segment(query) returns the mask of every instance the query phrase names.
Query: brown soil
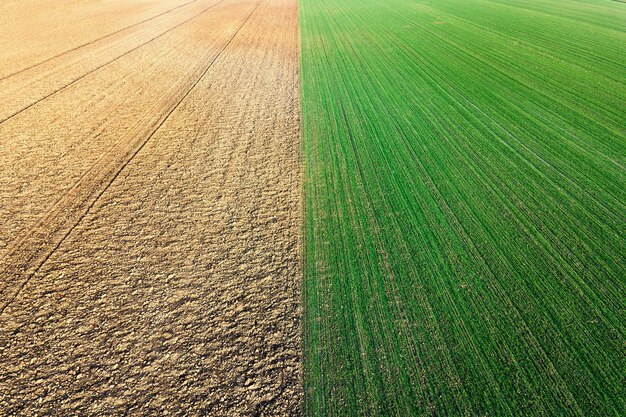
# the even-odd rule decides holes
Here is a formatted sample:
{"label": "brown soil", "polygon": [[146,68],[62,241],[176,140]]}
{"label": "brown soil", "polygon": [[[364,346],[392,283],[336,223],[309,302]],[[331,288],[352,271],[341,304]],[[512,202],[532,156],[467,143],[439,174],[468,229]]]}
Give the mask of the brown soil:
{"label": "brown soil", "polygon": [[[10,39],[15,50],[2,53],[16,57],[0,82],[0,385],[0,415],[298,415],[301,411],[300,306],[300,207],[297,1],[293,0],[99,1],[47,1],[9,2],[11,12],[37,33],[34,39],[50,38],[54,45],[26,43],[21,51],[20,35]],[[65,11],[52,13],[49,24],[41,19],[42,9],[56,10],[62,2]],[[109,36],[98,23],[96,17],[110,19]],[[0,6],[0,22],[11,20],[6,6]]]}

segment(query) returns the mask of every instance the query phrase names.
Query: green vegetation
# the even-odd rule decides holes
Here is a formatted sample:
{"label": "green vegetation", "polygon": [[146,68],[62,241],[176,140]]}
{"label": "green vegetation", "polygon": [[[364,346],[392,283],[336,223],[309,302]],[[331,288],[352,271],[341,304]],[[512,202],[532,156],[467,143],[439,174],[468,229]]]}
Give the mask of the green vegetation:
{"label": "green vegetation", "polygon": [[304,221],[305,267],[304,299],[305,403],[307,415],[334,416],[382,415],[493,416],[618,416],[626,410],[626,110],[626,4],[613,1],[499,0],[301,0],[303,148],[305,162]]}

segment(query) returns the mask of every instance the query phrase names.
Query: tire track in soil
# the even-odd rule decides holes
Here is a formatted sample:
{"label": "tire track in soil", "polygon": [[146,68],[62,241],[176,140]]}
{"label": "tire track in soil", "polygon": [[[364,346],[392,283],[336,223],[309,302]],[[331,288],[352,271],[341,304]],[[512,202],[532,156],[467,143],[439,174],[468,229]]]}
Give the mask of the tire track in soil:
{"label": "tire track in soil", "polygon": [[89,172],[101,157],[111,150],[153,104],[162,100],[161,90],[166,91],[185,77],[188,66],[180,67],[179,62],[201,62],[207,53],[216,53],[239,23],[237,16],[244,17],[250,5],[244,2],[228,0],[201,17],[169,33],[160,39],[109,65],[105,70],[93,74],[0,126],[0,146],[4,151],[0,156],[0,215],[0,261],[17,241],[29,231],[52,206]]}
{"label": "tire track in soil", "polygon": [[76,46],[35,63],[0,77],[0,82],[40,66],[48,63],[63,56],[94,44],[107,38],[112,37],[130,29],[134,28],[177,10],[200,0],[191,0],[165,11],[164,11],[135,23],[98,37],[80,45]]}
{"label": "tire track in soil", "polygon": [[208,63],[193,69],[182,85],[176,86],[163,95],[163,100],[154,105],[116,145],[95,164],[67,194],[60,199],[50,211],[10,249],[0,262],[0,274],[3,278],[0,294],[0,317],[29,280],[71,232],[124,168],[134,157],[188,95],[229,45],[259,6],[260,0],[218,53],[212,57]]}
{"label": "tire track in soil", "polygon": [[[192,13],[191,17],[184,19],[152,37],[152,30],[147,30],[149,39],[145,43],[142,39],[137,45],[128,47],[124,51],[125,43],[133,45],[133,39],[126,37],[120,40],[121,46],[115,45],[120,51],[119,55],[114,53],[112,59],[106,58],[103,63],[98,63],[94,65],[85,64],[87,68],[76,68],[76,61],[87,61],[97,58],[98,51],[84,51],[85,56],[77,58],[66,63],[52,63],[52,68],[42,76],[38,73],[32,74],[24,74],[22,82],[15,86],[14,80],[0,81],[0,100],[3,104],[0,114],[0,124],[5,122],[88,76],[144,46],[158,39],[188,22],[197,18],[224,1],[218,0],[202,10],[198,13]],[[104,53],[110,46],[106,44],[100,48]],[[68,75],[62,71],[68,68],[72,72]],[[92,45],[98,41],[94,41],[82,46]],[[113,34],[122,34],[123,30]],[[41,64],[32,67],[36,69]],[[193,0],[192,4],[199,0]],[[77,75],[74,71],[79,71]]]}

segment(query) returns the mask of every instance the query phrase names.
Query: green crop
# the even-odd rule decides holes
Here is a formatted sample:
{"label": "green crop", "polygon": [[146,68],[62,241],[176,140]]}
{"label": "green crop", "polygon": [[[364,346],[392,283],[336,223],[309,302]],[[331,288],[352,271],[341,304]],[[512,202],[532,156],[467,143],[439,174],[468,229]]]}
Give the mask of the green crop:
{"label": "green crop", "polygon": [[613,1],[499,0],[300,0],[304,184],[304,374],[306,415],[335,416],[623,416],[626,411],[626,117],[626,4]]}

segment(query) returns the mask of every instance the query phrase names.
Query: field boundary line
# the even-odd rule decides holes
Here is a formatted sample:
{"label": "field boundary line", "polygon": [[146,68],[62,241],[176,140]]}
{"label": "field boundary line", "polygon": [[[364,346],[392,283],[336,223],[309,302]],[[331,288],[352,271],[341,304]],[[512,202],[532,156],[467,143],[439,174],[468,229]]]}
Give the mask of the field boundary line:
{"label": "field boundary line", "polygon": [[[148,120],[154,113],[150,111],[145,114],[126,135],[89,170],[52,209],[47,212],[34,227],[28,230],[0,261],[0,270],[5,283],[0,293],[5,300],[0,305],[0,317],[33,277],[78,225],[125,168],[135,157],[199,83],[232,42],[264,0],[259,0],[251,11],[205,68],[190,71],[199,73],[194,80],[194,75],[187,79],[186,84],[191,84],[182,95],[178,95],[181,86],[172,87],[166,94],[166,99],[154,105],[151,110],[156,109],[164,102],[171,102],[167,110],[158,114],[156,120]],[[10,282],[18,282],[12,292]],[[144,127],[149,126],[146,136]]]}

